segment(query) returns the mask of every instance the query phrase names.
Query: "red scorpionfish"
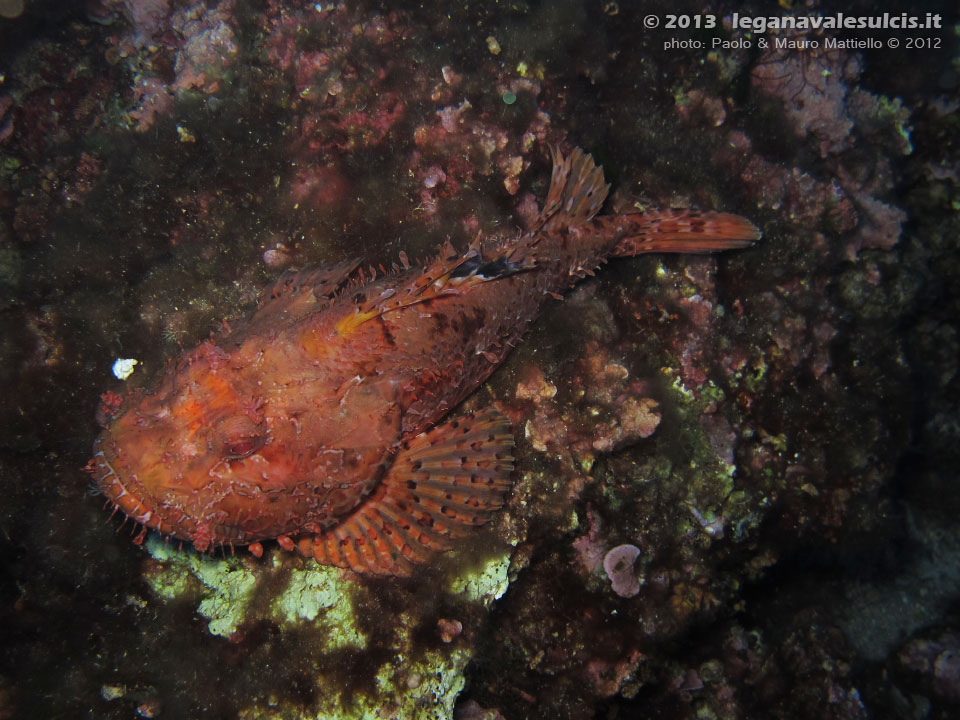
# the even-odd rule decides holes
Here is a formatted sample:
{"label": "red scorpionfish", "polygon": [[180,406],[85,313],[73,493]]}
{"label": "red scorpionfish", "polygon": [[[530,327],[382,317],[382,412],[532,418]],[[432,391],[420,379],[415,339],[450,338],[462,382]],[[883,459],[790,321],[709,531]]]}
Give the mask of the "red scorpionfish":
{"label": "red scorpionfish", "polygon": [[446,245],[428,268],[404,267],[374,280],[357,271],[358,260],[282,278],[243,327],[197,347],[168,368],[152,391],[132,393],[112,409],[88,467],[111,504],[144,528],[192,543],[198,551],[245,545],[258,557],[266,539],[324,563],[377,574],[405,574],[500,509],[511,486],[513,438],[508,420],[494,408],[446,419],[449,413],[491,375],[534,320],[547,297],[559,295],[607,259],[651,252],[698,253],[746,247],[760,237],[752,223],[736,215],[688,210],[661,210],[597,217],[609,188],[591,157],[576,148],[566,159],[552,149],[554,165],[547,200],[530,233],[484,247],[477,241],[463,254]]}

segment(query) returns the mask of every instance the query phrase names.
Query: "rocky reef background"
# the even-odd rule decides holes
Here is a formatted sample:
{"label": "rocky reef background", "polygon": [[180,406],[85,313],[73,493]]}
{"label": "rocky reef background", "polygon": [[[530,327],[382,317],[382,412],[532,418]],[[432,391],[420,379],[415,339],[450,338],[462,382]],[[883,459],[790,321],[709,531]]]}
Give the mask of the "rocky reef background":
{"label": "rocky reef background", "polygon": [[[960,374],[960,120],[960,54],[955,7],[941,2],[942,29],[918,32],[821,33],[747,33],[730,29],[731,12],[773,15],[901,13],[900,4],[836,3],[541,2],[432,4],[148,0],[0,1],[0,608],[0,718],[317,718],[950,718],[960,707]],[[132,530],[103,509],[85,474],[101,393],[144,385],[168,360],[254,307],[259,291],[281,272],[362,255],[373,265],[426,257],[443,241],[514,235],[530,221],[549,181],[549,144],[584,147],[602,163],[614,189],[607,211],[657,206],[721,209],[749,216],[765,233],[757,247],[717,257],[655,256],[612,262],[546,310],[525,341],[466,406],[498,403],[513,419],[518,442],[517,484],[506,509],[468,543],[407,579],[363,579],[268,547],[264,556],[203,556],[151,536],[138,548]],[[826,38],[937,38],[937,48],[826,49]],[[648,29],[644,15],[715,15],[714,29]],[[125,384],[110,373],[120,357],[139,360]],[[664,48],[670,37],[699,40],[705,47]]]}

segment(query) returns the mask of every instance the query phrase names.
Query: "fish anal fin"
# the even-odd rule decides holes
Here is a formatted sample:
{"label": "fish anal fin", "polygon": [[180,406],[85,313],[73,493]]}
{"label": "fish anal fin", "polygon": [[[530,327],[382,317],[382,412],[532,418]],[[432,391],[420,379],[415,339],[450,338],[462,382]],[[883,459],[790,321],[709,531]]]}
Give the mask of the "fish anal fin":
{"label": "fish anal fin", "polygon": [[602,168],[598,167],[591,156],[577,147],[565,159],[556,147],[551,146],[550,150],[553,166],[550,185],[544,207],[535,223],[535,229],[551,229],[560,227],[581,225],[589,221],[597,214],[606,198],[610,186],[605,183]]}
{"label": "fish anal fin", "polygon": [[354,513],[337,526],[301,541],[301,553],[315,557],[321,563],[350,568],[356,572],[406,576],[415,565],[427,561],[433,552],[447,549],[471,527],[485,523],[502,504],[511,486],[514,441],[507,418],[494,408],[451,420],[411,439],[402,446],[392,466],[376,489]]}

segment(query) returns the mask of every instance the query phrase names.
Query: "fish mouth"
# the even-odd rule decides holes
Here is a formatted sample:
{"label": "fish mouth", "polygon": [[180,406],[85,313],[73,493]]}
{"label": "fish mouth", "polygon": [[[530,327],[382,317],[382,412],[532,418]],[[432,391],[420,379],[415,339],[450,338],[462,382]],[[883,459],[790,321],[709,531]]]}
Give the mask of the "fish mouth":
{"label": "fish mouth", "polygon": [[120,511],[141,530],[134,538],[134,542],[139,545],[145,540],[147,530],[153,530],[168,538],[173,538],[192,543],[196,550],[202,553],[221,548],[232,548],[236,545],[246,545],[257,540],[241,529],[214,523],[212,518],[206,521],[194,517],[185,510],[167,506],[164,502],[153,498],[140,482],[135,473],[124,471],[121,455],[110,447],[113,443],[106,443],[100,438],[94,443],[94,454],[86,469],[92,474],[100,490],[105,496],[113,514]]}
{"label": "fish mouth", "polygon": [[132,487],[136,482],[125,482],[115,468],[116,458],[109,457],[99,438],[94,445],[94,455],[88,464],[87,469],[93,476],[100,490],[106,496],[108,504],[113,505],[113,513],[119,511],[141,527],[141,531],[134,541],[141,544],[148,528],[164,534],[186,539],[181,530],[163,519],[145,499]]}

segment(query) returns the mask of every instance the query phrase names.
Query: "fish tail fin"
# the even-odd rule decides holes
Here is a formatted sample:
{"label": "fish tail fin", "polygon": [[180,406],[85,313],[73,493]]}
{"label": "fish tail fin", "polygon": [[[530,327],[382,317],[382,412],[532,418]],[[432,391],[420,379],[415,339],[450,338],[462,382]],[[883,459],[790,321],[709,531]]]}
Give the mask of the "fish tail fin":
{"label": "fish tail fin", "polygon": [[469,527],[483,524],[500,508],[511,485],[514,441],[507,418],[495,409],[489,409],[457,418],[418,435],[402,446],[393,464],[377,488],[351,516],[334,528],[299,540],[299,551],[323,564],[346,567],[361,573],[408,575],[413,566],[428,560],[433,551],[449,548],[453,539],[463,535]]}
{"label": "fish tail fin", "polygon": [[740,216],[726,213],[678,209],[667,209],[602,218],[597,221],[610,226],[609,231],[622,238],[611,253],[611,257],[625,257],[654,252],[679,253],[703,253],[748,247],[761,238],[761,233],[751,222]]}
{"label": "fish tail fin", "polygon": [[746,219],[733,214],[682,209],[655,210],[618,216],[595,218],[607,196],[610,186],[605,183],[602,168],[596,165],[591,156],[576,148],[564,158],[556,147],[550,147],[553,164],[551,182],[544,206],[534,225],[534,231],[580,226],[592,221],[620,239],[611,256],[631,256],[649,252],[702,253],[747,247],[761,237],[759,230]]}
{"label": "fish tail fin", "polygon": [[600,209],[611,186],[605,183],[602,167],[598,167],[591,156],[576,147],[568,157],[563,157],[557,147],[551,146],[550,151],[553,164],[551,182],[544,206],[535,223],[535,229],[552,229],[556,227],[581,225],[592,219]]}

